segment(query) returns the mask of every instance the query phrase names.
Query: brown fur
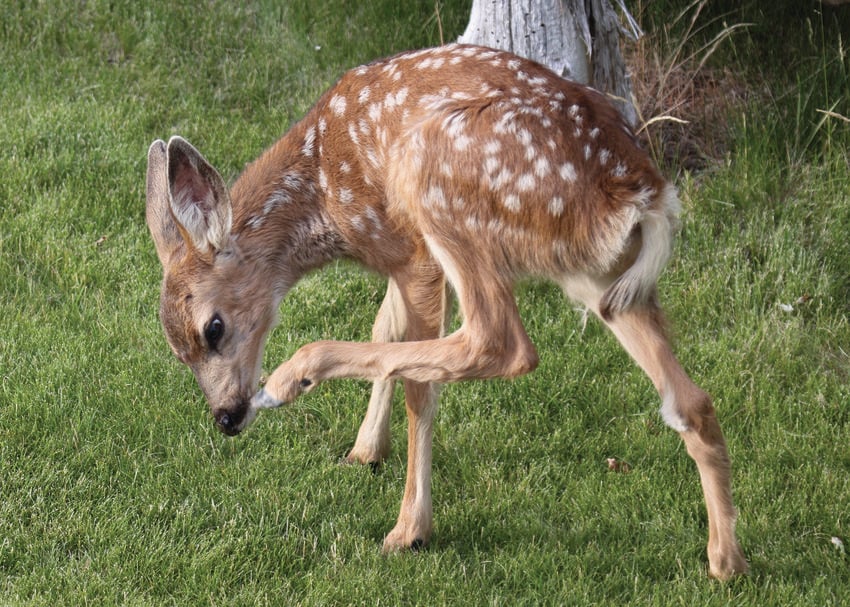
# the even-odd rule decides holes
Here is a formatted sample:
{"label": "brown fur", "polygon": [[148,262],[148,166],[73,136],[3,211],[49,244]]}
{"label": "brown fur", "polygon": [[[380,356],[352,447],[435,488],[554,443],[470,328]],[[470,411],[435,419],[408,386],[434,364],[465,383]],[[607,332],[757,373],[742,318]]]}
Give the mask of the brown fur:
{"label": "brown fur", "polygon": [[[597,91],[562,80],[541,66],[500,51],[457,45],[436,49],[403,54],[350,71],[320,99],[307,116],[245,170],[228,194],[215,170],[185,141],[155,142],[149,153],[148,220],[165,272],[161,304],[163,326],[175,354],[193,369],[221,428],[232,435],[247,426],[259,409],[290,401],[329,378],[358,377],[375,381],[372,398],[349,460],[375,463],[387,455],[392,382],[403,379],[409,423],[408,478],[398,522],[384,542],[385,551],[424,545],[431,537],[431,436],[439,384],[472,378],[514,377],[533,371],[539,359],[520,319],[513,293],[515,282],[526,274],[547,277],[603,318],[663,396],[663,419],[680,431],[699,468],[709,514],[709,560],[712,574],[724,578],[747,569],[736,540],[726,449],[708,397],[686,376],[668,345],[655,299],[655,282],[668,254],[678,205],[673,188],[663,180],[615,109]],[[263,346],[281,298],[302,275],[336,257],[350,257],[391,278],[370,344],[326,341],[305,345],[271,375],[265,388],[253,397]],[[463,325],[445,337],[448,282],[458,299]],[[214,321],[225,330],[220,342],[211,345],[209,329]]]}

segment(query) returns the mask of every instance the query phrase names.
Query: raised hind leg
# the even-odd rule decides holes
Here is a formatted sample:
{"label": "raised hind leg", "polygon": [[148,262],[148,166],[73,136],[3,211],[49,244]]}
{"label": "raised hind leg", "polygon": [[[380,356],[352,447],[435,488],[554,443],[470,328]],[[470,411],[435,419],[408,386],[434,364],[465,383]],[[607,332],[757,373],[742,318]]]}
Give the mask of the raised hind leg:
{"label": "raised hind leg", "polygon": [[708,554],[710,575],[725,580],[749,569],[735,535],[736,510],[733,504],[730,480],[730,457],[710,397],[689,378],[674,355],[664,331],[664,323],[661,310],[652,302],[622,313],[606,322],[624,347],[651,379],[662,398],[661,414],[665,422],[679,433],[698,468],[706,504],[709,524]]}

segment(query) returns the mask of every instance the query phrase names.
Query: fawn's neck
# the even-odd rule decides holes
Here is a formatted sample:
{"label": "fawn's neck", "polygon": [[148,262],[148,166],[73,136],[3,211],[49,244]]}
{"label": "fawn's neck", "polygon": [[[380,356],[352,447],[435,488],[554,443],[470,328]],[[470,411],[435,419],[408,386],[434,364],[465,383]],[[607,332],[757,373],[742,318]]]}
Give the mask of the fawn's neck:
{"label": "fawn's neck", "polygon": [[286,291],[306,273],[348,253],[346,244],[326,212],[324,191],[318,186],[318,163],[316,157],[304,155],[301,143],[304,137],[306,119],[295,126],[255,161],[248,165],[232,187],[231,194],[234,214],[233,231],[246,258],[262,265],[270,274],[269,278]]}

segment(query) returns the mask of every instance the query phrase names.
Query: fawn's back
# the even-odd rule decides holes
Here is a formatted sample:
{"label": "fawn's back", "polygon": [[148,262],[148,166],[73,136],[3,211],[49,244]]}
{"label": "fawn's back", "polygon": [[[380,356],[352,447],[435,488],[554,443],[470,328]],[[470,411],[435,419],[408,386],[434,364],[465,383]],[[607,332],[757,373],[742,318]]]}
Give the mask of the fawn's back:
{"label": "fawn's back", "polygon": [[[491,260],[503,271],[557,276],[574,272],[606,273],[623,257],[634,227],[648,209],[672,214],[676,209],[663,209],[665,184],[614,107],[598,91],[561,79],[542,66],[501,51],[461,45],[405,53],[348,71],[319,101],[306,117],[243,174],[232,190],[236,230],[259,231],[279,206],[295,203],[305,188],[312,188],[322,200],[323,218],[330,224],[343,252],[386,274],[409,261],[427,236],[504,258]],[[257,184],[271,184],[257,205]],[[267,174],[288,166],[277,179]]]}

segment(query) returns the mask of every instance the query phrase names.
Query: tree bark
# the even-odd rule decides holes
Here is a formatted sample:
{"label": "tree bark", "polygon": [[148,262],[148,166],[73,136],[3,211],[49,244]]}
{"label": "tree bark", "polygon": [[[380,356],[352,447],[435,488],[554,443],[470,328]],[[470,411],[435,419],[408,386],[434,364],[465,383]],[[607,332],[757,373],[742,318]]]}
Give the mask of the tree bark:
{"label": "tree bark", "polygon": [[473,0],[469,24],[458,42],[483,45],[510,51],[544,64],[562,77],[592,86],[609,95],[631,125],[637,124],[637,114],[631,102],[632,96],[629,76],[619,49],[620,25],[617,15],[608,0]]}

